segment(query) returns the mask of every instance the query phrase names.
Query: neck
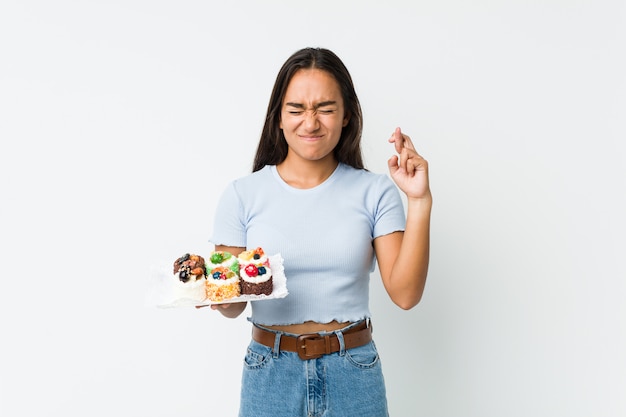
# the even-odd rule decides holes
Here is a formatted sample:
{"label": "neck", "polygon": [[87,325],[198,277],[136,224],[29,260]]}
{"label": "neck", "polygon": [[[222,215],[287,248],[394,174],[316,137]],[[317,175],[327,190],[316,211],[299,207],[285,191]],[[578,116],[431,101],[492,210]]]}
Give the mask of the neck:
{"label": "neck", "polygon": [[329,178],[338,166],[338,163],[333,156],[322,160],[314,161],[302,161],[304,160],[294,161],[293,159],[287,158],[281,163],[276,166],[277,170],[280,176],[286,183],[295,188],[306,189],[315,187],[319,185]]}

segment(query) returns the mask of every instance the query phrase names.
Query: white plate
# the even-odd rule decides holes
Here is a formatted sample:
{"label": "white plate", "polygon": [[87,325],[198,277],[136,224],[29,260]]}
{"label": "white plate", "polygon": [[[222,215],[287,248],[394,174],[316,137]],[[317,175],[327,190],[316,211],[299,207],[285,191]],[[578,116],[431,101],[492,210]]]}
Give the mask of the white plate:
{"label": "white plate", "polygon": [[283,262],[283,257],[279,254],[268,256],[272,272],[273,290],[270,295],[243,295],[218,302],[211,301],[207,299],[201,301],[184,298],[175,298],[174,287],[177,278],[173,273],[173,260],[171,264],[160,264],[151,266],[150,277],[146,297],[146,305],[156,306],[161,308],[202,306],[249,301],[258,301],[282,298],[286,297],[288,293],[284,271]]}

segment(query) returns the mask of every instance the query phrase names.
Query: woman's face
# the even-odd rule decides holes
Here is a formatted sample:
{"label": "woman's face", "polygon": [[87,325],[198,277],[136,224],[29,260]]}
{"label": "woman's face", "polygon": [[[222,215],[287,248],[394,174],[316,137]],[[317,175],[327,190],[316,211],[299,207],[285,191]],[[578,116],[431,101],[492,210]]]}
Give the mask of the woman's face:
{"label": "woman's face", "polygon": [[332,75],[325,71],[317,69],[301,69],[294,74],[288,85],[282,104],[280,126],[283,132],[289,148],[287,158],[294,157],[308,161],[317,161],[327,158],[334,158],[333,151],[340,139],[342,130],[348,123],[348,119],[345,114],[344,105],[339,85]]}

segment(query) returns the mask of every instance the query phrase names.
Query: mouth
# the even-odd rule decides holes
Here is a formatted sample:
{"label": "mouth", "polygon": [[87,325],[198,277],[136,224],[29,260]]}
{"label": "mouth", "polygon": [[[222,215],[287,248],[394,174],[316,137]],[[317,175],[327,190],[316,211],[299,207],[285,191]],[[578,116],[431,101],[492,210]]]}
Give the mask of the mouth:
{"label": "mouth", "polygon": [[323,135],[299,135],[299,138],[304,141],[311,142],[317,141],[322,139],[323,137]]}

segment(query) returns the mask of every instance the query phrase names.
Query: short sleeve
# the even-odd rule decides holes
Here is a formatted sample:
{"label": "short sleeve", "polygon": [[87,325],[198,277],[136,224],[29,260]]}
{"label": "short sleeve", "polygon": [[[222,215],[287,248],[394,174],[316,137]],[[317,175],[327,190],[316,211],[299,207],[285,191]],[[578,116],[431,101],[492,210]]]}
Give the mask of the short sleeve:
{"label": "short sleeve", "polygon": [[236,181],[232,181],[223,192],[220,198],[216,209],[212,234],[209,240],[212,244],[219,245],[241,247],[246,247],[246,223],[244,215],[244,207],[236,186]]}
{"label": "short sleeve", "polygon": [[391,179],[384,175],[380,175],[377,185],[379,190],[378,194],[379,198],[374,218],[373,238],[399,231],[404,231],[406,224],[406,220],[404,208],[399,191]]}

